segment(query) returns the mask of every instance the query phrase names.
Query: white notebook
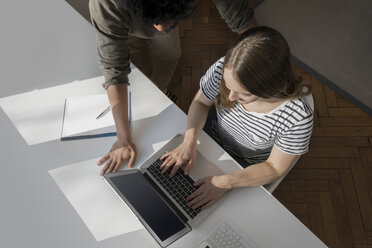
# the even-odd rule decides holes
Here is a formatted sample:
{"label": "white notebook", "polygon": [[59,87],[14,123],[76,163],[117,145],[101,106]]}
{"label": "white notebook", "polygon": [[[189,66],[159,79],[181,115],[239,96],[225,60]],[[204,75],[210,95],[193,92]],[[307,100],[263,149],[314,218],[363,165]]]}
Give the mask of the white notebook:
{"label": "white notebook", "polygon": [[107,94],[100,94],[98,95],[76,96],[65,98],[65,105],[63,122],[61,136],[61,140],[65,140],[86,138],[103,137],[116,135],[116,129],[111,110],[101,117],[97,119],[97,116],[109,106],[109,102]]}

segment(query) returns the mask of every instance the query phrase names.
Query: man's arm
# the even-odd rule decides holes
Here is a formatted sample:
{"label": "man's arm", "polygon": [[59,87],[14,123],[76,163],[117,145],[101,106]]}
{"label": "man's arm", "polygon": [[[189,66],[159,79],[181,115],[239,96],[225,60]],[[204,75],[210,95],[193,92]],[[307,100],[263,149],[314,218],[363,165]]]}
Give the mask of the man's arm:
{"label": "man's arm", "polygon": [[92,24],[96,34],[96,38],[98,57],[100,67],[103,72],[105,81],[102,85],[106,88],[111,85],[128,84],[128,76],[130,72],[130,54],[128,46],[129,18],[128,13],[116,6],[113,0],[89,0],[89,6]]}
{"label": "man's arm", "polygon": [[213,0],[214,3],[221,16],[225,21],[231,30],[239,34],[245,31],[251,27],[256,26],[257,24],[254,17],[254,12],[249,6],[249,0]]}
{"label": "man's arm", "polygon": [[101,171],[101,175],[105,173],[109,173],[117,171],[123,166],[126,161],[130,161],[128,163],[129,168],[132,168],[136,157],[136,147],[131,138],[128,116],[128,99],[127,84],[122,84],[120,85],[113,85],[109,86],[107,90],[111,108],[112,112],[114,118],[117,131],[117,141],[113,145],[111,149],[97,164],[100,165],[105,164]]}
{"label": "man's arm", "polygon": [[99,62],[104,75],[105,81],[103,85],[107,90],[109,100],[115,122],[117,133],[117,140],[113,145],[111,149],[98,163],[98,165],[105,164],[100,174],[113,172],[119,170],[128,159],[129,161],[129,168],[133,166],[136,155],[136,148],[131,137],[128,119],[128,97],[127,93],[128,75],[130,72],[130,58],[128,44],[128,16],[111,0],[90,0],[89,5],[92,23],[96,33],[96,38]]}
{"label": "man's arm", "polygon": [[132,143],[130,132],[129,122],[128,115],[128,90],[126,84],[122,84],[118,85],[112,85],[108,87],[107,91],[109,100],[117,131],[117,139],[122,142]]}

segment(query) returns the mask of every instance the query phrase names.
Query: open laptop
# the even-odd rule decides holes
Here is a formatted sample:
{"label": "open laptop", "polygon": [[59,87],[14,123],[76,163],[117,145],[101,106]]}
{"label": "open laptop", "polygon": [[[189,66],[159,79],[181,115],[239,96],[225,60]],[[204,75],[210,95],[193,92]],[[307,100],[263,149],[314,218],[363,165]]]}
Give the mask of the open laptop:
{"label": "open laptop", "polygon": [[223,174],[218,168],[209,162],[197,151],[196,160],[189,176],[184,175],[183,170],[179,170],[173,178],[169,178],[170,170],[165,174],[161,174],[160,166],[162,162],[160,158],[163,154],[176,148],[183,140],[183,136],[179,134],[152,155],[137,169],[132,169],[106,174],[103,177],[117,194],[128,206],[159,244],[164,248],[190,231],[192,227],[197,225],[211,212],[214,207],[209,208],[205,210],[197,209],[192,209],[187,206],[186,197],[197,189],[192,185],[195,181],[206,176]]}

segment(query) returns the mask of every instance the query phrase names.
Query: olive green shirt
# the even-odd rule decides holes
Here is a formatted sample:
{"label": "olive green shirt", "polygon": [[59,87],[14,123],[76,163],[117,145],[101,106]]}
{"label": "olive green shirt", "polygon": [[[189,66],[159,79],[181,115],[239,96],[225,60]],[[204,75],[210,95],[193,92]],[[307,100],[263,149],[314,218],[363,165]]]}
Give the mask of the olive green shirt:
{"label": "olive green shirt", "polygon": [[[125,0],[89,0],[89,7],[92,23],[96,33],[96,38],[99,63],[104,75],[105,81],[103,85],[106,89],[109,85],[122,84],[129,84],[128,79],[128,75],[130,72],[130,55],[128,45],[128,37],[133,36],[149,39],[168,34],[166,31],[161,32],[155,29],[153,25],[146,24],[137,17],[129,12],[125,5]],[[248,6],[249,0],[212,0],[215,4],[220,14],[232,31],[237,32],[244,29],[249,23],[253,15],[253,10]]]}

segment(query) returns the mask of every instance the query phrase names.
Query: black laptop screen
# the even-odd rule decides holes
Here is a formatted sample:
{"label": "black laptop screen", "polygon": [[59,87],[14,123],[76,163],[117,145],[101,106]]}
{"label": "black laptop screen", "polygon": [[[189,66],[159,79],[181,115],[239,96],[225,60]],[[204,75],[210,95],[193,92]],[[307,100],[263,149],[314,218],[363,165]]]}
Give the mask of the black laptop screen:
{"label": "black laptop screen", "polygon": [[137,172],[123,175],[110,177],[111,181],[147,224],[156,234],[159,238],[163,241],[185,228],[185,226],[181,220],[173,212],[155,191],[150,184],[138,170]]}

